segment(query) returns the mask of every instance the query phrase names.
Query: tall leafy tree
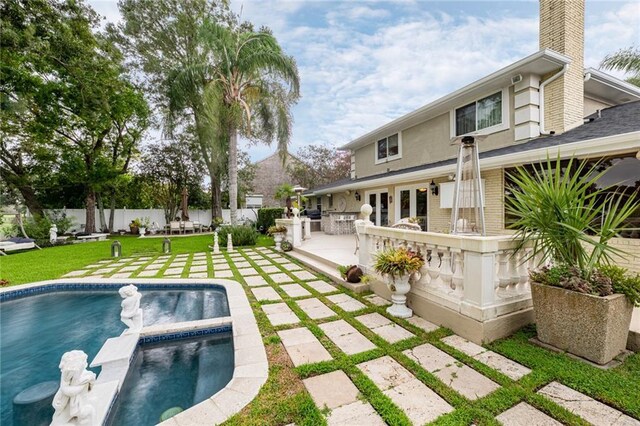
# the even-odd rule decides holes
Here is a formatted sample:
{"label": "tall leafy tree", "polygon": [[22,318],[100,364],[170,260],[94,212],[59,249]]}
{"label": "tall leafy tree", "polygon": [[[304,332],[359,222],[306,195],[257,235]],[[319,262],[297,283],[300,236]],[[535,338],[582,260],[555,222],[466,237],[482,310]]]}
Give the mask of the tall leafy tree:
{"label": "tall leafy tree", "polygon": [[611,70],[612,69],[622,71],[631,75],[626,80],[630,83],[640,87],[640,48],[634,47],[625,49],[620,49],[615,53],[607,56],[602,62],[600,66],[605,69]]}
{"label": "tall leafy tree", "polygon": [[297,67],[293,58],[284,53],[273,35],[265,28],[255,32],[250,25],[223,25],[212,20],[207,20],[201,29],[200,34],[208,53],[207,62],[203,64],[188,65],[183,72],[183,76],[191,76],[193,69],[210,68],[214,77],[207,82],[205,96],[209,120],[221,128],[228,139],[228,163],[230,210],[230,219],[232,224],[236,224],[237,212],[238,180],[238,135],[254,140],[269,143],[276,139],[281,155],[286,156],[291,130],[291,121],[290,108],[299,97],[300,84]]}
{"label": "tall leafy tree", "polygon": [[300,149],[296,154],[296,161],[289,165],[288,170],[292,177],[295,183],[307,188],[313,188],[349,177],[351,162],[350,154],[345,151],[340,151],[331,147],[320,145],[309,145]]}

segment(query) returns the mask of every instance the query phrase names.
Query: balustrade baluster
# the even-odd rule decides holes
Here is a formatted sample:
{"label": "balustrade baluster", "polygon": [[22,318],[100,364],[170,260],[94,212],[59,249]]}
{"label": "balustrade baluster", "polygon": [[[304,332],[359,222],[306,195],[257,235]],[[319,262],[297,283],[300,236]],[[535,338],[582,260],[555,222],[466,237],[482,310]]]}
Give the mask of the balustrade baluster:
{"label": "balustrade baluster", "polygon": [[442,247],[442,255],[440,273],[440,277],[447,293],[452,289],[452,282],[453,272],[451,266],[451,253],[449,247]]}
{"label": "balustrade baluster", "polygon": [[455,291],[458,296],[463,297],[464,286],[463,261],[463,254],[461,250],[452,250],[453,262],[453,266],[452,287]]}

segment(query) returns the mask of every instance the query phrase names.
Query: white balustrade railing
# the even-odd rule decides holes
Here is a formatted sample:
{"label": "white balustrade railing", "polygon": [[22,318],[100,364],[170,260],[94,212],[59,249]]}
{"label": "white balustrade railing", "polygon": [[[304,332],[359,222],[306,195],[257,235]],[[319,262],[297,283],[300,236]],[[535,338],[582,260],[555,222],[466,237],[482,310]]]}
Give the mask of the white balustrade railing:
{"label": "white balustrade railing", "polygon": [[412,288],[411,292],[414,296],[426,298],[477,320],[484,321],[531,306],[531,300],[528,271],[534,263],[530,255],[532,250],[524,249],[516,252],[516,243],[509,235],[489,237],[452,235],[375,226],[371,224],[359,224],[358,231],[360,238],[359,265],[366,273],[375,274],[372,267],[375,253],[385,249],[405,247],[417,253],[425,260],[425,265],[412,278]]}

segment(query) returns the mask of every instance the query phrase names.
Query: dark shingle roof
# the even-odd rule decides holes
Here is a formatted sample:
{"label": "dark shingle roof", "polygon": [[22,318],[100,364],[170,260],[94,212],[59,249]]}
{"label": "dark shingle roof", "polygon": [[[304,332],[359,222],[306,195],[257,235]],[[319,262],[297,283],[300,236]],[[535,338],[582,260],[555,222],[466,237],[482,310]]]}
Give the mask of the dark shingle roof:
{"label": "dark shingle roof", "polygon": [[[585,118],[593,120],[559,135],[537,137],[524,143],[504,147],[480,153],[480,158],[488,158],[537,149],[558,146],[564,144],[627,133],[640,131],[640,100],[603,109],[599,118],[597,112]],[[311,191],[317,191],[352,183],[365,182],[369,180],[398,175],[421,170],[425,170],[456,163],[456,157],[445,160],[411,167],[356,179],[345,179],[315,188]]]}

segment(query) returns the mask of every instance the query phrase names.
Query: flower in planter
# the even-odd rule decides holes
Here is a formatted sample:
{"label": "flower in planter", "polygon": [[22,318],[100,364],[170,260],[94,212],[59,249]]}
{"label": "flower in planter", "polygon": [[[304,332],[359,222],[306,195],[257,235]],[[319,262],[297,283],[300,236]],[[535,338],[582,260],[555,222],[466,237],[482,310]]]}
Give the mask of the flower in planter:
{"label": "flower in planter", "polygon": [[268,228],[267,233],[272,236],[275,234],[284,233],[288,232],[286,226],[282,225],[273,225]]}
{"label": "flower in planter", "polygon": [[400,248],[387,250],[381,252],[375,255],[374,269],[379,273],[390,277],[393,282],[396,278],[400,278],[411,274],[419,270],[424,264],[424,260],[416,253],[401,246]]}

